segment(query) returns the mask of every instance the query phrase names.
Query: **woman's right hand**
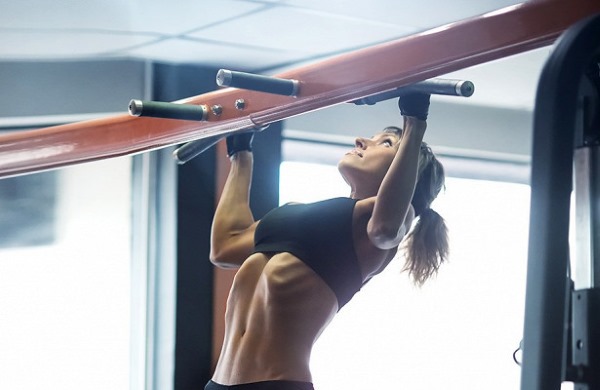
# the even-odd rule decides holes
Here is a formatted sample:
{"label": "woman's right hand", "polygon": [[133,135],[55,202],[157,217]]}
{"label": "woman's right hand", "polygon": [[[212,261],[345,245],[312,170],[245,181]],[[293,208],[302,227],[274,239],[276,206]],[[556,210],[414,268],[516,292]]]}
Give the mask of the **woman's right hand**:
{"label": "woman's right hand", "polygon": [[244,132],[238,133],[231,135],[226,138],[227,152],[228,157],[231,158],[238,152],[243,151],[252,151],[252,143],[254,135],[254,131]]}

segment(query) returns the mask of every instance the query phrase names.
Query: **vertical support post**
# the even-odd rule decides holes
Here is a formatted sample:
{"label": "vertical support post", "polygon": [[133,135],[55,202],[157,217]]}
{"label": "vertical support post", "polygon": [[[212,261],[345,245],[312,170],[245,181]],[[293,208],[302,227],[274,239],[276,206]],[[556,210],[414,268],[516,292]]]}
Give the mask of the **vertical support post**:
{"label": "vertical support post", "polygon": [[574,276],[575,288],[580,289],[600,287],[600,157],[600,146],[595,146],[578,148],[575,153],[575,182],[576,250]]}

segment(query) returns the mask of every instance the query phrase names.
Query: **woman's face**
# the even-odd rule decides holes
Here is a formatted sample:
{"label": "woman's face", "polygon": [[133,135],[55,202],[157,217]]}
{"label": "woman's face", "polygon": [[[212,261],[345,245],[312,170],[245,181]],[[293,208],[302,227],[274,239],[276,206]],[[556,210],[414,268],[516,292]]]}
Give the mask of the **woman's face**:
{"label": "woman's face", "polygon": [[378,187],[381,183],[394,158],[399,145],[400,140],[398,135],[392,132],[381,132],[370,138],[357,138],[355,142],[355,148],[344,155],[338,164],[338,169],[348,184],[354,189],[365,185]]}

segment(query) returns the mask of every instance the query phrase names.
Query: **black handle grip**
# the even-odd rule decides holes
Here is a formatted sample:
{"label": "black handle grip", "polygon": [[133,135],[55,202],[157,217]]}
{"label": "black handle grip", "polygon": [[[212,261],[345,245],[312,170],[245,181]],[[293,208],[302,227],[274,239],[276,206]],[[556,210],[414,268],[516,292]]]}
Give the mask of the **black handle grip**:
{"label": "black handle grip", "polygon": [[209,137],[189,142],[180,147],[173,152],[173,155],[178,164],[184,164],[205,151],[226,137],[228,135],[219,135],[217,136]]}
{"label": "black handle grip", "polygon": [[208,113],[206,106],[202,105],[193,105],[139,100],[134,99],[130,101],[128,109],[131,116],[142,116],[162,118],[172,119],[189,120],[201,121],[206,120]]}
{"label": "black handle grip", "polygon": [[[238,133],[242,133],[249,130],[248,129],[235,132],[230,132],[225,134],[221,134],[204,138],[189,142],[180,147],[173,152],[173,155],[176,161],[180,164],[184,164],[205,151],[226,137]],[[258,126],[251,128],[254,132],[259,132],[267,129],[270,125],[264,125],[262,126]]]}
{"label": "black handle grip", "polygon": [[372,105],[378,102],[391,99],[396,98],[408,92],[420,92],[434,94],[469,97],[474,93],[475,86],[471,81],[435,78],[397,88],[393,90],[370,96],[357,100],[351,102],[358,105]]}
{"label": "black handle grip", "polygon": [[216,81],[217,85],[251,90],[289,96],[297,96],[298,92],[299,82],[296,80],[288,79],[284,79],[273,77],[253,74],[242,72],[221,69],[217,72]]}
{"label": "black handle grip", "polygon": [[437,94],[457,96],[468,97],[472,96],[475,88],[473,82],[466,80],[458,80],[434,78],[400,88],[407,91],[415,91],[433,94]]}

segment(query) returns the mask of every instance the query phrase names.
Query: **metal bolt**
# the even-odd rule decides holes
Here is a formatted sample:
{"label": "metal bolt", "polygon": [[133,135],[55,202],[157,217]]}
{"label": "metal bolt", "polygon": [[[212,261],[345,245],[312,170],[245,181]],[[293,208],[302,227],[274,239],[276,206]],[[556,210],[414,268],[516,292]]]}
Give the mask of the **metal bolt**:
{"label": "metal bolt", "polygon": [[237,99],[235,102],[235,108],[239,110],[243,110],[245,108],[246,104],[245,100],[243,99]]}
{"label": "metal bolt", "polygon": [[223,109],[221,105],[213,105],[211,108],[212,113],[216,116],[218,116],[222,114]]}

